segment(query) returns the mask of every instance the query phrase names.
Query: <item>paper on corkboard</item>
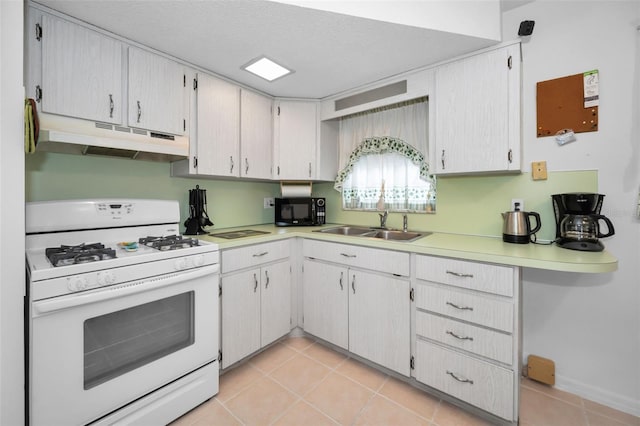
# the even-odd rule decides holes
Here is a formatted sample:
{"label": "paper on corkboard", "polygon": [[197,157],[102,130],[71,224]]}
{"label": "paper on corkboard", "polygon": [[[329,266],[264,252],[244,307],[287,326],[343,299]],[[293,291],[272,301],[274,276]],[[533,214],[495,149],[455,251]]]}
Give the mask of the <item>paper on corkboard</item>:
{"label": "paper on corkboard", "polygon": [[564,129],[571,129],[576,133],[598,131],[598,105],[585,107],[585,105],[594,105],[593,99],[587,102],[585,91],[586,78],[593,80],[594,74],[597,82],[597,70],[582,74],[578,74],[537,83],[537,137],[552,136]]}

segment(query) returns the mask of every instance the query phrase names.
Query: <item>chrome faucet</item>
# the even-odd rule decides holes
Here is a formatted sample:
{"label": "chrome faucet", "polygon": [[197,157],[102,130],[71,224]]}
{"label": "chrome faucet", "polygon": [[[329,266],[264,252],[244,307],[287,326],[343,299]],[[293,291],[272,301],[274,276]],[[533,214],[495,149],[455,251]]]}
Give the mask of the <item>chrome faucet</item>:
{"label": "chrome faucet", "polygon": [[407,214],[403,214],[403,232],[407,232],[408,230],[408,218]]}
{"label": "chrome faucet", "polygon": [[388,215],[388,211],[386,210],[381,214],[379,214],[380,218],[380,228],[386,228],[386,222]]}

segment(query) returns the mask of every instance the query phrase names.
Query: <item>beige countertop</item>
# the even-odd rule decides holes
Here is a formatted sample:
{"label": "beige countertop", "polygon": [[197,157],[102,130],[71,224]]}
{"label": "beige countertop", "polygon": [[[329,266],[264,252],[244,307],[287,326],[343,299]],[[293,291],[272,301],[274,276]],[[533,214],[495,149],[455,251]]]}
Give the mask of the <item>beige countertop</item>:
{"label": "beige countertop", "polygon": [[217,243],[221,250],[294,237],[301,237],[327,241],[438,256],[532,268],[570,272],[593,273],[603,273],[617,270],[618,260],[607,251],[599,252],[587,252],[564,249],[555,245],[521,244],[504,243],[501,238],[441,233],[433,233],[412,242],[388,241],[374,238],[338,235],[315,232],[320,229],[338,226],[338,224],[331,224],[320,227],[279,227],[270,224],[266,225],[254,225],[223,229],[210,230],[211,234],[248,229],[268,232],[268,234],[232,239],[227,239],[206,235],[197,236],[201,240]]}

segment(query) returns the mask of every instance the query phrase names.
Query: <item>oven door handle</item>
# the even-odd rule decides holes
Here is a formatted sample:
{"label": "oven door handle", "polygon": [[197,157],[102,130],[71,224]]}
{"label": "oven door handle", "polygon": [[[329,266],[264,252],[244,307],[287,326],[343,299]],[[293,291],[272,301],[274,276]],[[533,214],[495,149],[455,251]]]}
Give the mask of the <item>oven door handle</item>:
{"label": "oven door handle", "polygon": [[[166,287],[187,281],[214,274],[219,273],[219,265],[209,265],[185,272],[183,271],[121,284],[100,289],[84,293],[75,293],[62,297],[39,301],[33,303],[34,314],[44,314],[56,311],[103,301],[114,299],[148,291]],[[217,279],[210,284],[217,286]]]}

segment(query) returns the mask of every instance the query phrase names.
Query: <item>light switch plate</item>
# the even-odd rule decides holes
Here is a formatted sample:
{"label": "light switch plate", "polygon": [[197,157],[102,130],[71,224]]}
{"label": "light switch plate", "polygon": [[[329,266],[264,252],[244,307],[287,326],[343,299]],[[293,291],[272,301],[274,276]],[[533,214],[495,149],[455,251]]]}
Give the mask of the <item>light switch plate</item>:
{"label": "light switch plate", "polygon": [[537,162],[531,162],[532,178],[534,180],[546,180],[547,178],[547,166],[546,161],[541,161]]}

